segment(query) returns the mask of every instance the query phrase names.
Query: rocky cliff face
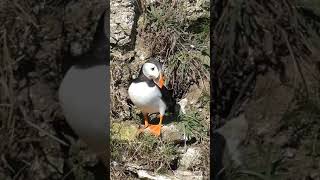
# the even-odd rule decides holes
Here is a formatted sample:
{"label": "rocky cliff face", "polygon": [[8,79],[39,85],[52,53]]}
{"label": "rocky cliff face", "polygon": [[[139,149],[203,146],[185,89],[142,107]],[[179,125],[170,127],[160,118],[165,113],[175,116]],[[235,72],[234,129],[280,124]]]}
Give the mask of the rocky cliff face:
{"label": "rocky cliff face", "polygon": [[[214,158],[219,166],[223,164],[226,168],[221,172],[225,179],[306,179],[319,179],[319,156],[316,150],[319,145],[319,119],[319,85],[317,64],[319,60],[319,43],[313,39],[319,39],[319,18],[316,14],[319,7],[318,1],[298,1],[277,1],[269,2],[251,1],[225,2],[218,1],[216,8],[222,7],[219,11],[222,15],[216,24],[213,38],[216,51],[212,66],[215,74],[211,79],[213,85],[211,90],[213,102],[212,125],[215,135],[219,139],[215,142],[218,148],[224,147],[225,153],[216,150],[218,156],[225,158],[222,164],[217,157]],[[277,12],[281,14],[275,21],[273,14]],[[298,22],[294,24],[286,22]]]}
{"label": "rocky cliff face", "polygon": [[[34,0],[14,2],[7,0],[0,2],[0,24],[1,28],[0,55],[0,115],[1,123],[0,138],[1,142],[0,179],[93,179],[100,167],[96,157],[91,155],[86,146],[73,133],[65,121],[57,100],[57,90],[70,61],[68,57],[79,55],[87,51],[90,45],[99,15],[107,2],[98,0],[88,1],[83,0],[73,1],[44,1],[40,3]],[[159,56],[168,68],[166,73],[176,93],[177,100],[183,105],[186,114],[180,119],[185,119],[184,123],[170,124],[165,128],[169,132],[166,136],[169,142],[189,136],[187,141],[179,141],[180,145],[186,143],[186,149],[180,148],[174,148],[168,143],[164,143],[160,146],[158,141],[147,138],[141,146],[147,148],[143,151],[139,151],[137,158],[150,162],[150,156],[143,156],[148,151],[146,141],[154,142],[162,157],[147,171],[157,172],[156,168],[168,170],[177,166],[181,167],[175,172],[183,177],[191,173],[201,177],[205,176],[205,165],[200,159],[208,160],[206,146],[203,142],[208,142],[206,131],[208,120],[208,83],[208,55],[209,50],[208,23],[203,27],[200,22],[208,22],[208,1],[173,1],[167,4],[160,1],[143,1],[115,0],[110,2],[111,10],[110,14],[111,18],[110,24],[112,91],[112,118],[118,123],[128,123],[127,127],[139,125],[138,111],[127,104],[127,94],[128,82],[137,72],[141,64],[152,54]],[[146,169],[134,168],[131,172],[138,173],[142,176]],[[195,160],[190,157],[198,153],[202,154]],[[114,165],[126,162],[115,159]],[[127,143],[135,144],[127,141],[122,144],[127,148]],[[185,128],[185,133],[181,134],[181,127]],[[202,122],[195,125],[191,122]],[[138,139],[130,140],[139,143]],[[113,171],[120,174],[124,171]],[[129,131],[125,131],[119,139]],[[182,159],[182,166],[178,159]],[[195,142],[199,144],[188,145]],[[190,161],[197,162],[193,165]],[[117,141],[118,146],[122,142]]]}
{"label": "rocky cliff face", "polygon": [[[151,179],[160,178],[179,179],[189,177],[197,179],[208,178],[209,146],[209,138],[208,134],[209,124],[209,24],[209,1],[140,1],[119,0],[111,2],[111,43],[112,102],[112,147],[112,178],[117,179],[136,177]],[[181,108],[172,115],[168,117],[162,130],[162,140],[149,136],[143,137],[138,136],[138,126],[142,124],[139,109],[128,103],[128,96],[127,92],[130,80],[136,77],[142,64],[151,56],[155,56],[164,64],[168,87],[174,90],[174,97]],[[123,174],[127,170],[131,174]],[[155,148],[151,151],[148,147]]]}

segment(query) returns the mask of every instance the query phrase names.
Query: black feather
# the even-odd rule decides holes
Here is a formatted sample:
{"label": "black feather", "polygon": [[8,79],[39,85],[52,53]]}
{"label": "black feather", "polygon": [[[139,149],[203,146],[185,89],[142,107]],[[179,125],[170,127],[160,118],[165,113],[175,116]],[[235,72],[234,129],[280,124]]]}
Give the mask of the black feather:
{"label": "black feather", "polygon": [[145,76],[142,71],[142,67],[141,67],[138,77],[131,82],[137,83],[142,82],[146,82],[149,87],[154,87],[156,85],[153,80],[150,79]]}
{"label": "black feather", "polygon": [[173,89],[170,90],[168,89],[164,86],[161,88],[157,87],[160,89],[162,96],[162,100],[166,103],[167,107],[167,112],[174,113],[175,111],[176,102],[174,98],[173,97]]}
{"label": "black feather", "polygon": [[[138,77],[130,82],[130,84],[133,83],[145,82],[150,87],[152,87],[157,86],[161,92],[162,96],[162,100],[166,103],[167,107],[167,112],[174,113],[175,111],[176,102],[174,98],[173,97],[174,92],[173,89],[170,89],[170,91],[167,87],[163,86],[161,89],[153,80],[151,80],[144,75],[141,66]],[[162,65],[158,60],[154,58],[151,58],[144,63],[150,63],[155,64],[160,71],[162,71]]]}
{"label": "black feather", "polygon": [[101,15],[97,25],[93,40],[91,44],[91,46],[88,52],[75,58],[76,58],[75,65],[80,68],[86,68],[98,65],[102,65],[104,64],[109,66],[110,62],[108,59],[109,59],[109,54],[110,50],[108,47],[109,43],[109,39],[107,36],[105,30],[106,32],[105,24],[109,24],[110,23],[105,23],[105,17],[107,13],[104,11]]}

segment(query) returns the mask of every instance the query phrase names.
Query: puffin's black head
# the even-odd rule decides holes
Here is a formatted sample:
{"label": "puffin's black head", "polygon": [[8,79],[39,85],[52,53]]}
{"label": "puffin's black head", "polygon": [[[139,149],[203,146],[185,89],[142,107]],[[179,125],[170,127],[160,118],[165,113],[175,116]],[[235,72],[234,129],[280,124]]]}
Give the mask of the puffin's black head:
{"label": "puffin's black head", "polygon": [[151,58],[143,64],[142,68],[141,68],[139,76],[141,77],[142,76],[146,77],[148,80],[152,80],[155,83],[161,88],[162,88],[164,83],[164,79],[162,69],[162,65],[159,61],[154,58]]}
{"label": "puffin's black head", "polygon": [[156,58],[152,58],[148,59],[145,63],[145,64],[148,63],[154,64],[158,69],[160,71],[162,71],[162,68],[163,64],[159,62]]}

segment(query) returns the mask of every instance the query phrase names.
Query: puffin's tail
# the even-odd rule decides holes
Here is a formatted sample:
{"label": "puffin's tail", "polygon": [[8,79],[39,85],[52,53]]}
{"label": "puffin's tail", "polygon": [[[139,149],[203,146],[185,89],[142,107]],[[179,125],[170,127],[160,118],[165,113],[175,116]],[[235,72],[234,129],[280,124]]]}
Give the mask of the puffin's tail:
{"label": "puffin's tail", "polygon": [[175,108],[177,104],[174,98],[173,97],[173,89],[169,90],[170,89],[167,89],[164,85],[162,89],[161,87],[161,91],[163,95],[163,97],[166,103],[167,107],[167,112],[172,113],[176,112],[175,111]]}

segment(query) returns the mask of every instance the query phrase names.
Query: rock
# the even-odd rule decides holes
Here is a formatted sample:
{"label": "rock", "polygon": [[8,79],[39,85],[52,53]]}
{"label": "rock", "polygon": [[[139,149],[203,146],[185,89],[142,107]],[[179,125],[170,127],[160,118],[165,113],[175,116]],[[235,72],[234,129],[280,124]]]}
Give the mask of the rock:
{"label": "rock", "polygon": [[[126,51],[125,53],[120,51],[114,50],[112,50],[111,53],[111,57],[113,57],[117,58],[117,62],[118,61],[124,62],[127,61],[131,59],[135,56],[135,52],[133,51]],[[110,62],[113,63],[115,62]]]}
{"label": "rock", "polygon": [[186,12],[186,19],[193,21],[195,21],[201,18],[208,18],[210,17],[208,9],[210,9],[210,1],[206,0],[198,0],[193,2],[187,1],[183,1],[184,8]]}
{"label": "rock", "polygon": [[184,137],[184,133],[182,132],[181,131],[176,125],[172,124],[170,125],[164,125],[162,128],[162,138],[164,141],[173,142],[179,142],[184,140],[185,139]]}
{"label": "rock", "polygon": [[199,98],[200,98],[202,94],[202,90],[204,90],[197,85],[195,84],[193,85],[189,88],[188,93],[185,98],[186,100],[187,98],[189,103],[187,104],[194,105],[198,102],[199,102]]}
{"label": "rock", "polygon": [[127,170],[133,172],[138,175],[138,178],[141,179],[161,180],[179,180],[183,179],[188,180],[200,180],[204,179],[202,174],[204,174],[202,172],[198,171],[177,170],[167,174],[161,174],[155,173],[151,171],[143,169],[142,167],[134,164],[127,164],[125,165]]}
{"label": "rock", "polygon": [[202,175],[203,173],[199,171],[184,171],[178,170],[174,172],[176,179],[193,180],[200,180],[204,179],[203,175]]}
{"label": "rock", "polygon": [[52,98],[53,93],[54,94],[52,89],[49,86],[49,85],[44,82],[39,82],[31,86],[29,95],[32,101],[33,106],[34,104],[34,109],[42,111],[47,109],[54,101]]}
{"label": "rock", "polygon": [[160,0],[145,0],[145,5],[148,6],[152,5],[158,2],[160,2]]}
{"label": "rock", "polygon": [[72,55],[74,56],[78,56],[82,54],[83,53],[81,44],[78,42],[72,42],[71,45],[71,49],[70,50]]}
{"label": "rock", "polygon": [[180,105],[180,112],[184,114],[186,114],[185,106],[186,107],[188,103],[188,102],[187,98],[185,98],[181,100],[177,103]]}
{"label": "rock", "polygon": [[182,180],[180,179],[189,180],[201,180],[203,179],[202,172],[196,172],[198,171],[193,172],[189,171],[173,171],[174,175],[156,175],[158,174],[153,175],[153,173],[145,170],[139,170],[135,173],[137,173],[139,178],[144,179],[144,178],[148,179],[157,180]]}
{"label": "rock", "polygon": [[136,139],[136,138],[139,133],[139,129],[138,125],[135,124],[131,122],[129,122],[125,121],[127,122],[123,122],[117,123],[119,122],[113,122],[112,125],[111,130],[112,134],[112,138],[114,138],[120,140],[132,141],[132,140]]}
{"label": "rock", "polygon": [[242,163],[240,159],[241,155],[240,154],[240,145],[245,139],[247,135],[248,129],[248,123],[246,119],[244,114],[241,114],[241,115],[230,120],[222,127],[217,130],[221,135],[223,135],[226,140],[227,147],[228,151],[228,153],[231,157],[231,158],[236,164],[237,165],[241,165]]}
{"label": "rock", "polygon": [[[145,60],[149,57],[150,57],[151,53],[151,49],[150,48],[152,47],[147,47],[145,42],[144,39],[139,36],[137,36],[135,47],[135,50],[137,58],[144,61]],[[142,15],[139,20],[140,21],[144,21],[140,19],[143,19],[143,17]]]}
{"label": "rock", "polygon": [[[68,42],[71,42],[71,51],[72,55],[76,55],[81,52],[82,53],[87,51],[93,38],[93,35],[96,28],[96,24],[92,24],[91,21],[88,21],[88,18],[93,19],[97,22],[101,12],[104,7],[101,5],[101,1],[97,0],[87,1],[81,0],[79,1],[72,1],[66,4],[64,21],[67,39]],[[94,18],[90,17],[91,15],[96,17]]]}
{"label": "rock", "polygon": [[311,174],[310,172],[310,177],[314,180],[319,180],[320,178],[320,173],[318,172],[312,172]]}
{"label": "rock", "polygon": [[130,72],[132,67],[131,66],[129,67],[128,63],[124,61],[120,61],[122,60],[117,58],[112,62],[111,63],[111,97],[113,97],[111,102],[111,106],[112,114],[111,119],[114,121],[125,120],[129,120],[130,118],[130,107],[128,103],[127,104],[128,95],[127,90],[128,92],[129,81],[131,73]]}
{"label": "rock", "polygon": [[110,11],[111,9],[110,16],[110,42],[111,44],[115,44],[117,46],[122,46],[126,45],[131,42],[132,38],[131,36],[132,34],[132,30],[134,25],[135,13],[134,8],[133,1],[127,0],[114,0],[116,1],[111,1],[110,6]]}
{"label": "rock", "polygon": [[279,136],[274,140],[276,141],[273,141],[275,144],[281,147],[283,147],[289,143],[289,136],[286,134],[284,134]]}
{"label": "rock", "polygon": [[295,149],[291,148],[286,148],[284,152],[284,157],[289,158],[290,158],[290,159],[295,157],[296,151]]}
{"label": "rock", "polygon": [[197,147],[191,147],[187,149],[186,153],[183,154],[179,163],[180,164],[179,169],[188,170],[186,169],[191,169],[191,168],[200,164],[201,164],[202,154],[201,149]]}
{"label": "rock", "polygon": [[92,167],[97,164],[98,164],[99,157],[87,148],[87,144],[86,144],[81,140],[80,139],[78,140],[72,144],[71,145],[69,151],[69,161],[70,165],[73,164],[77,164],[81,162],[81,165],[86,166]]}
{"label": "rock", "polygon": [[[270,71],[263,75],[258,75],[253,96],[244,109],[247,120],[251,127],[253,127],[260,135],[272,138],[273,135],[277,133],[277,129],[278,129],[285,112],[287,112],[292,103],[294,96],[294,90],[290,87],[283,85],[278,76],[275,72]],[[286,66],[286,70],[289,66]]]}
{"label": "rock", "polygon": [[172,179],[167,176],[163,175],[152,175],[152,173],[145,170],[137,170],[136,172],[138,176],[140,179],[144,179],[147,178],[145,179],[158,180],[170,180]]}

